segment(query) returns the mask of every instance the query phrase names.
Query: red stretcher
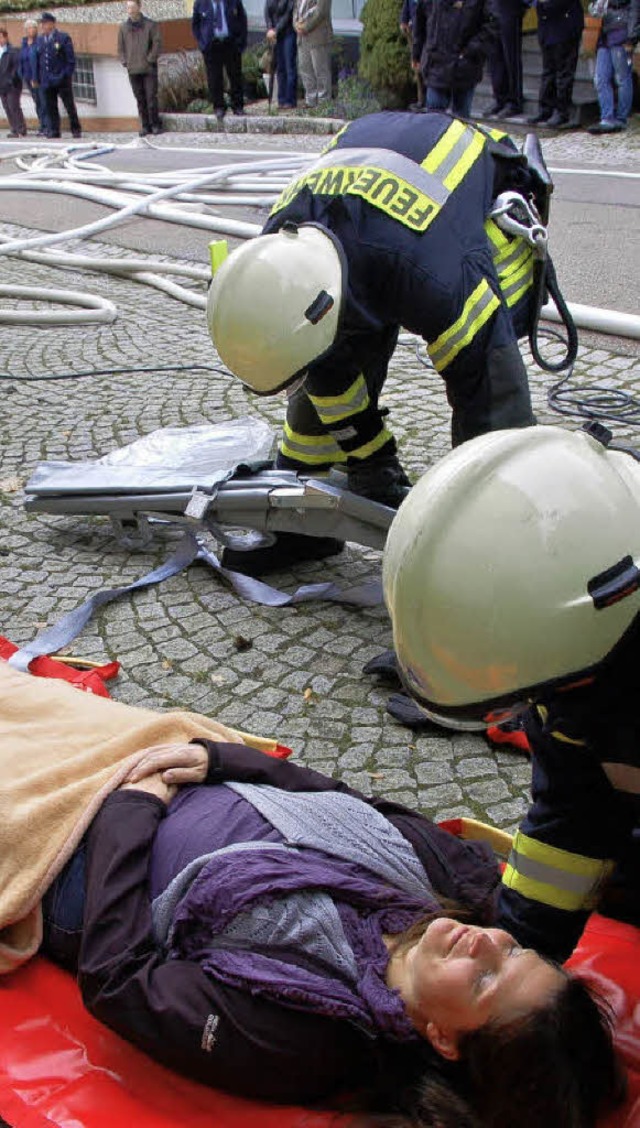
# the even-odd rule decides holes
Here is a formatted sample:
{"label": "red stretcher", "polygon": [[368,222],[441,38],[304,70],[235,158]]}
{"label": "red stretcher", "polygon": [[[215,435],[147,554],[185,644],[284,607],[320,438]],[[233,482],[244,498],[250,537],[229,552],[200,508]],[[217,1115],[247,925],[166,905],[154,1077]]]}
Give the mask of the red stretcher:
{"label": "red stretcher", "polygon": [[[12,1128],[108,1128],[128,1124],[139,1128],[331,1128],[365,1128],[362,1117],[263,1104],[234,1097],[182,1078],[147,1057],[97,1021],[85,1010],[75,980],[40,956],[10,975],[0,978],[0,1128],[3,1120]],[[628,1069],[629,1091],[626,1105],[603,1123],[602,1128],[640,1128],[640,929],[593,914],[581,941],[567,965],[593,982],[611,1005],[616,1021],[616,1041]],[[510,835],[471,819],[456,819],[440,824],[461,838],[485,838],[499,856],[509,851]]]}

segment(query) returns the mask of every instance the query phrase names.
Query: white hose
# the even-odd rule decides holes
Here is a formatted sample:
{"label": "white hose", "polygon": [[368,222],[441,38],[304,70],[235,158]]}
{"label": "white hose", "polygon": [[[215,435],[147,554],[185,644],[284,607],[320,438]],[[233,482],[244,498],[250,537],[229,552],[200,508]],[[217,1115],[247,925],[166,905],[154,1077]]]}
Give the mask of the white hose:
{"label": "white hose", "polygon": [[58,313],[45,311],[0,310],[0,323],[6,324],[10,323],[28,325],[55,325],[82,324],[90,322],[112,323],[117,317],[117,310],[113,303],[100,297],[70,290],[48,289],[23,286],[0,285],[0,297],[16,298],[26,300],[45,301],[82,307],[83,312],[77,311],[66,311]]}
{"label": "white hose", "polygon": [[[640,340],[640,317],[636,315],[573,303],[566,303],[577,327],[616,336],[622,336]],[[541,309],[541,318],[555,322],[561,322],[561,317],[553,304],[549,303]]]}

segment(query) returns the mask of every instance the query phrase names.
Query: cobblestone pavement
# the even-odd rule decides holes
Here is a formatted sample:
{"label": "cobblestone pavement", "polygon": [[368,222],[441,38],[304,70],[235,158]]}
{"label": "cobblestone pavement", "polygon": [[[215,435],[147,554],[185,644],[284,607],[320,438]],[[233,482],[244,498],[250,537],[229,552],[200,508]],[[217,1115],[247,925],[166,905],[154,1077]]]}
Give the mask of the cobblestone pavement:
{"label": "cobblestone pavement", "polygon": [[[456,734],[413,735],[385,713],[386,692],[361,675],[362,664],[390,644],[390,627],[383,608],[359,610],[319,602],[276,611],[243,602],[201,564],[181,575],[102,609],[73,646],[73,652],[95,660],[119,659],[123,669],[113,693],[121,701],[163,708],[186,707],[291,745],[300,761],[337,775],[368,792],[387,793],[438,818],[465,813],[511,829],[526,804],[529,768],[523,757],[489,748],[482,737]],[[61,328],[4,327],[2,344],[0,414],[0,632],[21,644],[97,590],[135,580],[170,552],[170,534],[162,533],[149,551],[130,552],[119,546],[106,519],[26,514],[20,488],[39,460],[95,457],[159,427],[221,421],[247,414],[260,414],[277,428],[283,402],[250,399],[238,383],[222,375],[190,371],[194,365],[216,363],[202,314],[155,291],[115,278],[66,272],[50,284],[89,290],[114,300],[120,315],[113,325]],[[439,378],[424,366],[415,339],[402,336],[383,395],[407,470],[415,477],[448,450],[449,412]],[[344,587],[379,574],[380,553],[352,544],[330,562],[304,564],[273,579],[289,591],[303,582],[332,578]],[[575,379],[637,394],[640,387],[640,356],[622,356],[610,348],[581,347]],[[159,374],[129,373],[58,382],[24,382],[22,377],[81,370],[163,365],[176,361],[175,371]],[[3,282],[46,284],[41,266],[4,259]],[[553,379],[530,366],[534,404],[541,422],[561,422],[547,407],[546,394]],[[93,243],[90,250],[113,256],[115,248]]]}

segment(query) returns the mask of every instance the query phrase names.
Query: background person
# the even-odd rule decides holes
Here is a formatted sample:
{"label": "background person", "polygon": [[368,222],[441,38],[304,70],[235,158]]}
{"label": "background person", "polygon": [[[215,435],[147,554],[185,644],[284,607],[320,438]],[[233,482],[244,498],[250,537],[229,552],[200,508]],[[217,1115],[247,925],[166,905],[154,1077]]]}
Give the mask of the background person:
{"label": "background person", "polygon": [[224,88],[224,72],[228,78],[232,111],[235,116],[244,116],[244,99],[242,77],[242,55],[247,43],[247,16],[242,0],[195,0],[192,15],[192,32],[202,54],[205,65],[210,98],[218,121],[222,121],[226,111]]}
{"label": "background person", "polygon": [[584,15],[581,0],[536,0],[538,23],[537,33],[542,55],[542,70],[540,84],[538,111],[536,115],[529,119],[531,124],[547,124],[550,128],[565,129],[571,127],[573,86],[578,61],[584,22]]}
{"label": "background person", "polygon": [[594,81],[599,104],[600,121],[589,128],[588,132],[596,134],[619,132],[626,129],[633,102],[633,51],[640,38],[640,3],[636,0],[609,0],[603,12],[601,30],[597,45]]}
{"label": "background person", "polygon": [[46,135],[48,129],[45,97],[39,78],[39,53],[37,40],[39,27],[38,22],[33,19],[27,19],[24,23],[25,34],[21,43],[19,62],[19,71],[21,79],[28,89],[33,101],[39,123],[38,136]]}
{"label": "background person", "polygon": [[460,842],[413,811],[382,799],[368,800],[320,773],[270,758],[245,746],[209,743],[150,752],[125,785],[106,799],[79,850],[44,898],[45,948],[52,958],[73,966],[79,946],[78,978],[85,1003],[94,1015],[162,1062],[202,1082],[259,1099],[293,1102],[336,1101],[345,1086],[363,1106],[400,1111],[394,1126],[439,1124],[451,1128],[477,1124],[477,1113],[488,1128],[558,1128],[568,1122],[583,1128],[617,1090],[618,1076],[608,1028],[583,983],[514,943],[507,933],[442,913],[437,897],[462,895],[474,920],[491,911],[497,870],[490,852],[478,844]]}
{"label": "background person", "polygon": [[71,132],[74,138],[81,138],[81,127],[75,103],[72,86],[72,77],[75,70],[75,55],[72,40],[68,34],[57,29],[55,16],[49,12],[44,12],[40,18],[42,34],[38,41],[40,82],[44,93],[48,123],[47,137],[60,138],[61,132],[58,99],[61,100],[68,116]]}
{"label": "background person", "polygon": [[294,26],[297,36],[297,46],[298,68],[305,95],[305,102],[308,107],[312,108],[323,102],[331,100],[332,94],[332,76],[331,53],[333,38],[331,15],[332,0],[295,0],[294,13]]}
{"label": "background person", "polygon": [[0,28],[0,99],[7,117],[10,129],[8,136],[13,138],[27,135],[26,126],[20,103],[22,84],[19,72],[19,51],[9,43],[8,31],[4,28]]}
{"label": "background person", "polygon": [[488,117],[495,116],[502,118],[516,117],[522,114],[524,98],[523,89],[522,42],[522,24],[524,15],[529,4],[520,0],[495,0],[495,11],[498,27],[498,33],[493,41],[489,57],[489,66],[494,98],[494,102],[487,112]]}
{"label": "background person", "polygon": [[280,109],[294,109],[297,103],[297,42],[293,22],[294,0],[266,0],[264,11],[267,41],[271,45],[275,45],[278,105]]}
{"label": "background person", "polygon": [[447,0],[417,0],[413,28],[413,66],[420,69],[426,93],[425,105],[429,109],[445,110],[450,108],[453,113],[465,118],[470,116],[475,88],[481,79],[486,57],[497,34],[491,0],[466,0],[462,4]]}
{"label": "background person", "polygon": [[140,136],[163,132],[158,112],[158,59],[162,49],[160,28],[157,22],[142,14],[140,0],[127,0],[127,9],[128,19],[120,25],[118,36],[118,53],[121,63],[127,70],[131,86],[137,103],[141,126]]}

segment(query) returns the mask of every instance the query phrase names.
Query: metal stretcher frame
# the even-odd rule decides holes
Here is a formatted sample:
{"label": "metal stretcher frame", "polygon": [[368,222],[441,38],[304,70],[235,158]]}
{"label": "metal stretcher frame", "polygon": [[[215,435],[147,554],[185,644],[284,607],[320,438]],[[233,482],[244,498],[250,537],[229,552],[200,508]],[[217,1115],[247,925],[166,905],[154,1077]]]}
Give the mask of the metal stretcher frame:
{"label": "metal stretcher frame", "polygon": [[[57,515],[106,515],[118,526],[134,520],[143,529],[147,519],[167,520],[197,528],[205,527],[224,544],[232,539],[225,530],[246,529],[263,533],[263,543],[269,543],[276,532],[293,532],[318,537],[330,536],[379,549],[383,548],[395,510],[346,490],[346,475],[334,470],[324,479],[308,478],[289,470],[259,470],[253,473],[243,473],[210,487],[198,483],[190,489],[84,490],[75,483],[67,489],[26,486],[26,510]],[[235,539],[233,547],[241,547]]]}

